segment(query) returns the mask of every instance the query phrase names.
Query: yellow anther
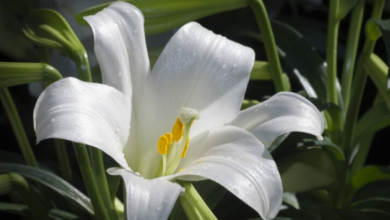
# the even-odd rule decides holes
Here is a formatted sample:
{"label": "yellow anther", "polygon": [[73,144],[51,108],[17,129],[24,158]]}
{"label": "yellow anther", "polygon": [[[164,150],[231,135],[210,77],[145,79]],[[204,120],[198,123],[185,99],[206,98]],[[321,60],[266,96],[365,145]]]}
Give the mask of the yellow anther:
{"label": "yellow anther", "polygon": [[189,139],[188,137],[186,144],[182,153],[181,158],[184,158],[186,155],[188,148],[189,143]]}
{"label": "yellow anther", "polygon": [[181,172],[185,169],[182,168],[178,171]]}
{"label": "yellow anther", "polygon": [[[165,135],[163,136],[167,137],[167,138],[169,142],[169,144],[168,144],[169,146],[172,142],[172,134],[170,133],[165,133]],[[168,148],[168,150],[169,150],[169,149]]]}
{"label": "yellow anther", "polygon": [[172,140],[176,142],[177,142],[181,139],[183,135],[184,125],[181,121],[179,117],[178,117],[172,129]]}
{"label": "yellow anther", "polygon": [[168,153],[169,147],[170,142],[169,141],[168,137],[166,135],[162,135],[162,137],[161,135],[158,141],[158,152],[162,155],[164,155]]}

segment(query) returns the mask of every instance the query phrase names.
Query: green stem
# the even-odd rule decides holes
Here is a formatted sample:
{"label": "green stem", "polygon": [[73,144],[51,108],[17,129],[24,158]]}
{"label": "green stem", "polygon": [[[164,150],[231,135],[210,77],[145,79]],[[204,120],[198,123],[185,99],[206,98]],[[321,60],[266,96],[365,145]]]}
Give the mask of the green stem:
{"label": "green stem", "polygon": [[9,119],[15,135],[20,148],[22,152],[24,158],[27,164],[34,167],[38,167],[38,164],[36,160],[35,156],[28,139],[16,108],[11,96],[7,88],[1,88],[0,91],[0,99]]}
{"label": "green stem", "polygon": [[92,82],[92,80],[89,63],[87,54],[84,48],[81,50],[76,51],[73,53],[73,57],[70,58],[75,62],[78,74],[78,78],[84,81],[88,82]]}
{"label": "green stem", "polygon": [[92,204],[94,208],[95,214],[96,219],[105,220],[110,220],[109,215],[101,197],[97,183],[95,178],[93,174],[92,167],[89,158],[86,146],[78,143],[74,143],[74,148],[79,165],[79,166],[84,182],[88,194],[91,199]]}
{"label": "green stem", "polygon": [[251,7],[256,17],[261,33],[262,33],[267,57],[269,61],[270,69],[275,86],[277,92],[284,91],[288,91],[287,85],[283,81],[283,74],[280,62],[274,37],[272,29],[268,15],[266,9],[262,0],[251,0],[248,2]]}
{"label": "green stem", "polygon": [[327,47],[326,57],[327,59],[327,94],[328,102],[338,104],[338,98],[336,85],[337,77],[337,45],[339,26],[340,22],[337,16],[339,9],[339,0],[330,0],[328,23]]}
{"label": "green stem", "polygon": [[[109,214],[111,219],[117,219],[117,215],[112,202],[110,194],[106,176],[106,172],[103,161],[103,157],[101,152],[98,148],[91,147],[90,149],[91,155],[91,159],[93,164],[93,168],[98,187],[99,189],[100,197],[107,208]],[[86,51],[83,49],[77,51],[73,53],[73,57],[72,58],[76,65],[77,71],[80,79],[87,82],[91,82],[92,80],[89,63]]]}
{"label": "green stem", "polygon": [[65,143],[63,140],[55,139],[54,141],[56,150],[57,158],[59,163],[60,169],[62,176],[67,182],[72,183],[73,181],[73,176],[72,171],[69,160],[68,155],[66,148]]}
{"label": "green stem", "polygon": [[[343,149],[346,157],[346,161],[349,161],[350,155],[354,146],[352,146],[353,140],[358,114],[365,85],[367,79],[367,75],[361,62],[358,62],[354,80],[351,92],[350,104],[347,110],[344,127]],[[374,6],[372,14],[372,18],[376,19],[380,19],[381,17],[385,1],[386,0],[376,0]],[[372,54],[376,41],[367,38],[361,56],[369,56]]]}
{"label": "green stem", "polygon": [[7,192],[3,190],[8,190],[8,193],[9,192],[14,189],[18,192],[23,199],[23,200],[29,208],[29,209],[35,218],[36,219],[48,220],[50,219],[48,215],[47,216],[47,211],[41,203],[40,200],[28,183],[23,177],[17,174],[9,173],[11,174],[6,174],[0,175],[0,183],[1,183],[0,187],[5,187],[2,189],[0,189],[1,192],[5,193]]}
{"label": "green stem", "polygon": [[110,219],[118,219],[115,208],[114,209],[113,201],[110,194],[106,176],[106,173],[104,165],[102,152],[99,149],[92,147],[90,149],[91,154],[91,158],[94,170],[95,178],[98,184],[97,183],[102,198],[105,205],[110,215]]}
{"label": "green stem", "polygon": [[365,0],[359,0],[353,10],[351,18],[351,22],[348,35],[347,45],[345,57],[343,65],[342,74],[342,95],[344,103],[345,109],[349,108],[348,107],[350,97],[350,93],[354,70],[355,67],[356,57],[360,35],[363,18],[364,12]]}
{"label": "green stem", "polygon": [[188,202],[191,207],[196,208],[196,209],[202,217],[204,219],[211,220],[215,220],[217,219],[213,213],[206,204],[198,193],[195,188],[191,183],[185,182],[180,182],[180,186],[181,184],[185,189],[185,193],[182,197]]}
{"label": "green stem", "polygon": [[184,196],[180,196],[182,197],[179,197],[179,201],[189,220],[203,220],[203,218],[200,214],[196,208],[189,203],[188,199],[184,198]]}

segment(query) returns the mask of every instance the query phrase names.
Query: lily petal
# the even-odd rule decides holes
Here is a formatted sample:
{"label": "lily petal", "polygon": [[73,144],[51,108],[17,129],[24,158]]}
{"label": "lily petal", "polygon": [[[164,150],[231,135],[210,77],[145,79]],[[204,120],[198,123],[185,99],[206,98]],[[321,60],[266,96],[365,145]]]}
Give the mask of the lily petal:
{"label": "lily petal", "polygon": [[241,111],[236,118],[229,123],[228,124],[240,127],[247,130],[253,134],[268,148],[277,137],[283,134],[291,132],[302,132],[314,135],[321,139],[324,128],[324,120],[321,114],[313,104],[302,96],[292,93],[286,92],[282,92],[275,95],[266,101],[262,103]]}
{"label": "lily petal", "polygon": [[179,195],[183,192],[183,188],[179,185],[162,179],[156,179],[148,180],[125,169],[111,168],[106,171],[112,175],[121,175],[125,182],[126,188],[127,218],[130,220],[142,219],[155,220],[166,220],[169,216],[176,201]]}
{"label": "lily petal", "polygon": [[112,86],[125,94],[130,98],[134,95],[134,91],[139,90],[144,80],[150,69],[145,40],[144,29],[144,19],[140,10],[132,5],[124,2],[115,2],[108,7],[92,16],[88,16],[84,18],[90,25],[93,28],[95,43],[94,49],[102,71],[103,83]]}
{"label": "lily petal", "polygon": [[148,78],[140,112],[144,115],[145,120],[139,123],[141,133],[147,134],[148,138],[140,138],[146,141],[140,144],[141,148],[139,154],[144,158],[140,158],[140,172],[144,175],[156,172],[149,170],[150,166],[141,163],[149,163],[149,161],[158,161],[158,154],[156,150],[150,151],[155,148],[159,136],[170,131],[178,115],[180,108],[187,107],[200,111],[200,119],[195,122],[191,129],[191,136],[195,135],[214,127],[220,126],[231,120],[238,114],[254,61],[254,54],[253,50],[215,34],[196,23],[192,22],[185,25],[173,36],[157,61],[151,73]]}
{"label": "lily petal", "polygon": [[50,85],[40,96],[34,109],[34,126],[37,136],[37,142],[50,138],[57,138],[90,145],[100,149],[112,157],[124,168],[129,169],[123,154],[122,149],[128,138],[131,110],[131,104],[125,95],[112,87],[100,84],[83,82],[77,79],[69,77],[56,82]]}
{"label": "lily petal", "polygon": [[282,200],[282,185],[279,173],[276,165],[270,154],[261,143],[250,133],[240,128],[232,126],[224,126],[203,133],[195,137],[190,143],[187,155],[178,167],[184,169],[176,174],[162,178],[171,179],[179,179],[191,181],[201,180],[205,178],[216,182],[223,186],[236,196],[258,212],[260,216],[266,219],[272,219],[278,212],[280,208]]}

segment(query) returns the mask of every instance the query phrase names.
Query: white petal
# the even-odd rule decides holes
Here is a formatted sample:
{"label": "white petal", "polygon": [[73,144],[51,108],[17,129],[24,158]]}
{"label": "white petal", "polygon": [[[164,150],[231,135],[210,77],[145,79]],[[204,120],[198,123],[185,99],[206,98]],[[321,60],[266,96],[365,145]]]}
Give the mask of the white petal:
{"label": "white petal", "polygon": [[226,126],[205,132],[190,140],[189,148],[187,155],[178,167],[184,169],[175,175],[164,177],[166,179],[171,179],[175,178],[193,181],[205,178],[212,180],[223,186],[259,213],[260,216],[266,219],[272,219],[276,215],[280,208],[283,194],[281,179],[276,165],[271,156],[261,143],[252,135],[248,132],[237,127],[231,126]]}
{"label": "white petal", "polygon": [[95,52],[99,62],[104,83],[113,87],[124,93],[130,98],[134,95],[135,91],[140,89],[149,70],[149,60],[146,47],[144,31],[144,19],[142,14],[139,9],[130,4],[123,2],[115,2],[103,10],[92,16],[88,16],[84,18],[90,25],[93,29],[95,41]]}
{"label": "white petal", "polygon": [[149,220],[166,220],[169,216],[176,201],[183,189],[180,185],[170,182],[166,180],[158,179],[147,180],[142,177],[124,169],[111,168],[107,171],[112,175],[121,175],[125,182],[126,188],[127,218],[130,220],[142,219]]}
{"label": "white petal", "polygon": [[235,119],[228,124],[243,128],[254,134],[266,147],[269,147],[277,137],[283,134],[291,132],[302,132],[314,135],[321,139],[322,139],[322,133],[324,129],[324,120],[321,114],[313,104],[302,96],[292,93],[286,92],[282,92],[275,95],[266,101],[262,103],[241,111]]}
{"label": "white petal", "polygon": [[185,107],[196,109],[200,114],[200,119],[193,124],[191,131],[191,137],[211,128],[219,126],[233,119],[239,111],[254,61],[254,54],[253,50],[215,34],[196,23],[189,23],[181,28],[172,38],[162,53],[148,78],[140,112],[145,120],[139,122],[141,132],[147,136],[140,145],[141,165],[140,172],[146,175],[155,171],[150,170],[146,163],[160,159],[156,149],[156,144],[159,136],[170,131],[178,115],[180,108]]}
{"label": "white petal", "polygon": [[57,138],[90,145],[100,149],[112,157],[124,168],[128,168],[126,161],[122,152],[123,147],[127,140],[129,135],[129,129],[131,110],[131,106],[130,102],[124,94],[113,88],[105,85],[100,84],[83,82],[74,78],[66,78],[50,85],[40,96],[36,104],[34,111],[34,126],[37,137],[37,142],[50,138]]}

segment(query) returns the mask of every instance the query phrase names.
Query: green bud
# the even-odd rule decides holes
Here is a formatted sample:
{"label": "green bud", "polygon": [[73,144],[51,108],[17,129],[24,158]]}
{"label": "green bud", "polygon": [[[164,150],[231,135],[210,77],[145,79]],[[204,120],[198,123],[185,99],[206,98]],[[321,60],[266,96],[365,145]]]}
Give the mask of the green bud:
{"label": "green bud", "polygon": [[27,38],[36,44],[45,47],[52,49],[58,50],[66,55],[72,59],[77,59],[77,52],[84,49],[83,45],[80,42],[67,22],[60,14],[53,10],[47,9],[38,9],[32,11],[25,17],[23,31]]}
{"label": "green bud", "polygon": [[[190,0],[146,0],[142,1],[136,0],[126,0],[125,2],[132,4],[141,10],[145,18],[145,31],[147,35],[157,34],[180,26],[188,22],[221,12],[242,8],[247,6],[247,0],[200,0],[196,1]],[[88,25],[83,17],[95,14],[114,2],[110,2],[87,9],[76,15],[76,21],[81,24]]]}
{"label": "green bud", "polygon": [[61,74],[53,67],[47,64],[43,63],[23,63],[13,62],[15,63],[9,62],[0,62],[0,88],[4,88],[17,85],[26,84],[34,82],[46,81],[50,83],[58,80],[62,78]]}

